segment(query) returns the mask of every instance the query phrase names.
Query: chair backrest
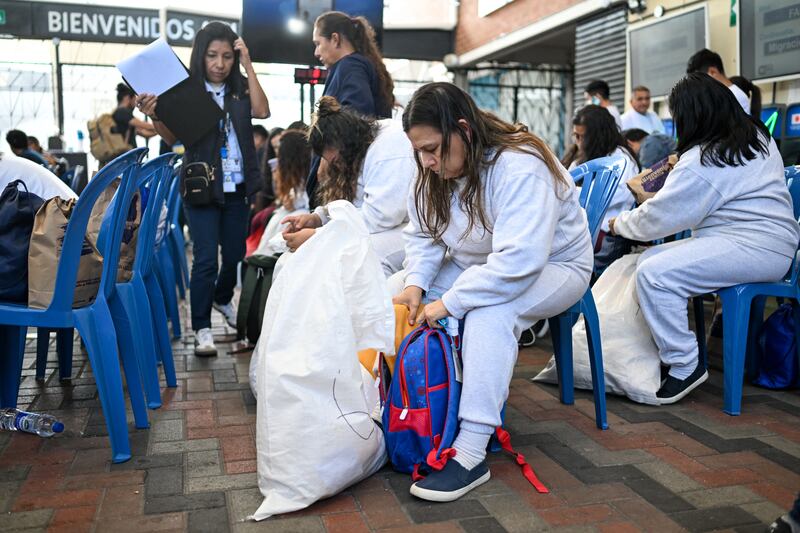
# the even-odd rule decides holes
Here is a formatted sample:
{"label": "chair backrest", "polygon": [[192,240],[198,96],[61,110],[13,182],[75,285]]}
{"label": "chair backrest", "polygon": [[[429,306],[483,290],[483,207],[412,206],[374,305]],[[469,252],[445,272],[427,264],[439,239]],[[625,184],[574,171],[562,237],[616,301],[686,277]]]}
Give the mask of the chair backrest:
{"label": "chair backrest", "polygon": [[119,176],[121,181],[116,193],[119,199],[109,215],[112,219],[110,234],[99,251],[103,257],[103,267],[98,294],[103,294],[108,298],[116,280],[116,274],[123,227],[127,214],[127,209],[119,206],[129,206],[135,183],[135,178],[141,162],[147,152],[147,148],[136,148],[116,158],[101,169],[86,186],[75,205],[66,229],[57,271],[53,297],[48,310],[59,311],[71,311],[78,267],[89,219],[92,209],[101,193]]}
{"label": "chair backrest", "polygon": [[180,181],[181,165],[176,165],[175,172],[175,177],[171,183],[170,186],[167,197],[168,217],[168,222],[177,227],[179,224],[179,214],[181,207],[182,200],[180,196]]}
{"label": "chair backrest", "polygon": [[795,219],[796,218],[800,217],[800,165],[786,167],[784,171],[787,185],[792,199]]}
{"label": "chair backrest", "polygon": [[586,211],[592,243],[596,242],[605,214],[611,202],[628,163],[626,157],[616,156],[609,156],[589,161],[573,169],[570,173],[577,184],[582,182],[579,200],[580,204]]}
{"label": "chair backrest", "polygon": [[172,163],[177,156],[170,152],[161,155],[143,165],[139,174],[138,187],[149,187],[147,205],[142,215],[136,247],[136,255],[133,268],[134,274],[145,275],[149,273],[153,255],[156,232],[163,202],[173,174]]}

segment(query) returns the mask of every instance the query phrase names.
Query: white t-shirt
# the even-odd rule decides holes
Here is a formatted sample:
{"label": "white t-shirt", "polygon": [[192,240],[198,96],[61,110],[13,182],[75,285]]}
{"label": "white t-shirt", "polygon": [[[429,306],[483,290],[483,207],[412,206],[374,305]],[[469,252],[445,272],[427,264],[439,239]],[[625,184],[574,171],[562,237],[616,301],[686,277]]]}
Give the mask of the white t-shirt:
{"label": "white t-shirt", "polygon": [[[243,165],[240,146],[236,134],[235,129],[231,121],[227,123],[227,141],[228,159],[234,160],[238,160],[240,165],[241,170]],[[226,86],[224,83],[220,84],[212,84],[206,80],[206,89],[220,108],[224,110],[224,99],[226,91]],[[232,172],[231,177],[234,183],[239,184],[244,182],[243,170]],[[229,114],[226,114],[225,120],[229,120]]]}
{"label": "white t-shirt", "polygon": [[751,114],[751,110],[750,103],[749,99],[746,93],[740,89],[737,85],[732,84],[728,87],[736,98],[744,110],[748,115]]}
{"label": "white t-shirt", "polygon": [[615,105],[612,104],[604,108],[613,116],[618,128],[622,129],[622,124],[621,117],[620,113],[618,109]]}
{"label": "white t-shirt", "polygon": [[28,160],[9,153],[1,153],[0,158],[0,194],[9,183],[15,180],[23,180],[29,192],[34,193],[45,201],[55,196],[59,196],[65,199],[77,198],[76,194],[54,174],[44,167]]}
{"label": "white t-shirt", "polygon": [[625,130],[637,128],[645,131],[648,133],[665,133],[663,124],[660,118],[652,111],[648,111],[644,114],[639,113],[633,108],[621,115],[622,129]]}

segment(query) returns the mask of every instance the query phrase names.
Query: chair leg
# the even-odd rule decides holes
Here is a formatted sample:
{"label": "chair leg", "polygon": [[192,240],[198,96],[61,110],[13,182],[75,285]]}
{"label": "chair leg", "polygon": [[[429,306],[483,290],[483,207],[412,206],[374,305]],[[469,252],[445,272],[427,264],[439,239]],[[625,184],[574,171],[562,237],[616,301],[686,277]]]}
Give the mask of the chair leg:
{"label": "chair leg", "polygon": [[749,320],[745,357],[745,375],[749,381],[755,379],[758,369],[758,361],[760,350],[758,346],[759,340],[759,334],[763,325],[766,300],[766,296],[759,295],[754,297],[751,302],[751,308]]}
{"label": "chair leg", "polygon": [[176,282],[174,278],[174,273],[168,264],[168,257],[165,258],[165,250],[162,246],[156,253],[155,260],[153,266],[158,276],[160,285],[164,296],[165,306],[172,326],[173,338],[180,338],[181,334],[180,315],[177,301],[176,290]]}
{"label": "chair leg", "polygon": [[170,266],[172,267],[176,279],[179,297],[181,300],[185,300],[186,294],[187,283],[184,279],[184,275],[180,258],[180,253],[185,254],[185,249],[181,250],[178,249],[178,245],[175,241],[175,239],[171,233],[167,238],[164,244],[167,248],[171,262]]}
{"label": "chair leg", "polygon": [[[125,335],[130,335],[137,341],[132,349],[121,348],[125,364],[130,365],[132,369],[139,369],[135,379],[141,378],[140,384],[144,389],[147,400],[147,407],[154,410],[162,406],[156,359],[157,344],[155,336],[151,326],[149,305],[147,305],[145,289],[140,278],[136,278],[126,285],[117,285],[117,295],[112,306],[115,324],[119,323],[125,330]],[[119,338],[122,345],[126,343],[125,339]],[[129,382],[128,389],[132,388]],[[137,285],[141,287],[138,291]]]}
{"label": "chair leg", "polygon": [[742,390],[744,377],[745,355],[750,314],[750,300],[748,296],[738,295],[732,291],[720,291],[723,311],[723,348],[724,370],[724,412],[730,415],[737,415],[741,413]]}
{"label": "chair leg", "polygon": [[166,299],[158,278],[154,274],[144,279],[147,291],[147,295],[150,305],[153,326],[156,337],[160,359],[163,365],[166,382],[168,387],[176,387],[177,383],[172,349],[167,324],[167,317],[164,303]]}
{"label": "chair leg", "polygon": [[36,374],[35,379],[38,381],[44,381],[46,378],[46,369],[49,350],[50,338],[50,334],[52,330],[40,326],[37,330],[37,336],[36,351],[37,355],[36,360]]}
{"label": "chair leg", "polygon": [[59,376],[60,380],[69,380],[72,376],[72,363],[74,344],[74,328],[66,328],[56,330],[56,349],[59,365]]}
{"label": "chair leg", "polygon": [[565,312],[548,320],[550,327],[559,384],[560,399],[563,404],[570,405],[574,404],[574,387],[572,341],[572,330],[571,325],[573,321],[572,313]]}
{"label": "chair leg", "polygon": [[184,237],[180,227],[176,227],[170,234],[177,253],[178,262],[183,278],[184,285],[188,287],[190,278],[188,265],[188,261],[186,257],[186,245]]}
{"label": "chair leg", "polygon": [[27,327],[0,325],[0,369],[0,407],[16,407],[19,391],[24,355],[25,339],[27,331]]}
{"label": "chair leg", "polygon": [[101,294],[91,306],[73,311],[76,326],[86,345],[88,356],[95,379],[110,438],[113,462],[120,463],[130,459],[131,453],[122,382],[119,365],[118,346],[114,325],[108,306]]}
{"label": "chair leg", "polygon": [[793,308],[793,315],[795,331],[795,343],[797,354],[797,368],[796,366],[797,374],[796,372],[797,380],[794,386],[800,386],[800,303],[794,301]]}
{"label": "chair leg", "polygon": [[695,322],[695,329],[698,346],[700,364],[702,364],[704,368],[708,368],[708,357],[705,332],[704,307],[702,296],[697,296],[692,298],[694,318]]}
{"label": "chair leg", "polygon": [[587,337],[593,388],[597,427],[602,430],[608,429],[605,392],[604,373],[599,318],[591,292],[587,291],[581,302]]}

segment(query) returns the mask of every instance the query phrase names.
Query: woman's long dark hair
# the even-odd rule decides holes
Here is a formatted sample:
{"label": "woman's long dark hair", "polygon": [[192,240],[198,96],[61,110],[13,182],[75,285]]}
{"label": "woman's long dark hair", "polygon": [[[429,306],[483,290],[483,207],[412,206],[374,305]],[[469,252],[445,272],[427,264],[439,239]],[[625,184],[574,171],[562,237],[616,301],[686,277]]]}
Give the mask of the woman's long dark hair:
{"label": "woman's long dark hair", "polygon": [[625,138],[618,128],[613,116],[603,107],[595,105],[587,105],[579,110],[573,120],[573,124],[585,127],[584,137],[579,144],[579,153],[576,161],[580,164],[593,159],[609,156],[618,148],[623,149],[638,166],[637,156],[630,148]]}
{"label": "woman's long dark hair", "polygon": [[284,207],[290,211],[295,210],[293,192],[302,186],[309,172],[311,159],[311,151],[304,131],[288,129],[283,132],[278,157],[278,164],[275,175],[276,195]]}
{"label": "woman's long dark hair", "polygon": [[[414,93],[403,114],[403,127],[407,134],[414,126],[429,126],[442,133],[440,166],[444,170],[450,149],[450,137],[458,134],[465,146],[465,159],[463,173],[466,183],[459,195],[460,208],[468,215],[469,224],[461,238],[466,237],[478,223],[487,231],[491,231],[484,207],[484,193],[481,175],[486,168],[494,165],[505,149],[530,154],[544,162],[551,175],[557,191],[568,188],[563,168],[553,153],[543,141],[528,131],[524,125],[507,123],[490,113],[480,110],[469,95],[453,84],[440,82],[425,85]],[[419,156],[415,154],[419,175],[415,187],[415,208],[424,230],[435,240],[439,242],[450,221],[451,198],[456,185],[455,180],[447,179],[422,166]],[[458,121],[464,119],[468,123],[469,135]]]}
{"label": "woman's long dark hair", "polygon": [[[382,55],[377,45],[375,32],[367,19],[363,16],[351,17],[345,13],[337,11],[332,11],[321,14],[315,21],[315,25],[320,35],[328,39],[335,33],[350,42],[356,51],[366,57],[372,64],[377,72],[379,83],[379,91],[385,107],[391,108],[395,102],[393,91],[394,87],[392,78],[385,66]],[[376,109],[376,113],[380,114],[380,110]]]}
{"label": "woman's long dark hair", "polygon": [[681,155],[697,145],[701,147],[701,164],[708,166],[740,166],[757,157],[759,153],[767,157],[769,142],[769,132],[763,124],[746,113],[728,88],[708,75],[700,73],[687,74],[675,85],[669,97],[669,105],[676,129],[678,139],[677,150]]}
{"label": "woman's long dark hair", "polygon": [[761,92],[758,86],[754,84],[749,80],[741,76],[734,76],[728,79],[743,91],[748,97],[750,101],[750,114],[758,120],[760,119],[762,108],[762,99]]}
{"label": "woman's long dark hair", "polygon": [[[229,42],[233,51],[234,43],[238,36],[227,23],[216,21],[210,22],[197,33],[194,40],[190,61],[190,76],[204,83],[207,79],[205,64],[205,57],[207,49],[212,41],[219,40]],[[229,74],[225,81],[228,91],[233,95],[241,96],[247,93],[247,79],[242,74],[240,68],[239,53],[234,50],[234,62]]]}
{"label": "woman's long dark hair", "polygon": [[348,109],[343,109],[333,96],[324,96],[320,100],[307,134],[309,144],[314,152],[320,157],[327,148],[338,150],[338,156],[334,163],[329,163],[326,177],[320,181],[319,200],[324,204],[341,198],[352,202],[356,196],[358,177],[361,172],[367,151],[377,135],[378,123],[366,118]]}

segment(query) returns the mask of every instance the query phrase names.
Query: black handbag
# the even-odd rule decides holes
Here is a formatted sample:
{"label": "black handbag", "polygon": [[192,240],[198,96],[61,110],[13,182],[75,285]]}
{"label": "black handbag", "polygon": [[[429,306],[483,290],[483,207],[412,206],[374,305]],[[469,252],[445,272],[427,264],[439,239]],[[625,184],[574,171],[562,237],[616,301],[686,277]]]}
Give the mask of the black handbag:
{"label": "black handbag", "polygon": [[213,191],[215,176],[213,167],[204,162],[195,162],[184,166],[182,172],[182,177],[183,187],[182,194],[185,204],[193,206],[206,206],[211,204],[214,197]]}
{"label": "black handbag", "polygon": [[[28,251],[36,213],[43,204],[43,200],[38,195],[28,192],[27,188],[22,180],[16,180],[9,183],[0,196],[0,255],[3,259],[0,263],[0,301],[22,303],[27,302],[28,290]],[[17,185],[22,185],[25,190],[19,190]]]}

